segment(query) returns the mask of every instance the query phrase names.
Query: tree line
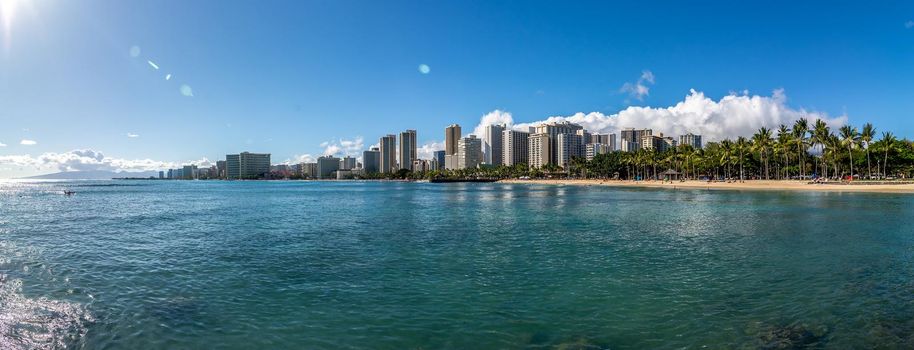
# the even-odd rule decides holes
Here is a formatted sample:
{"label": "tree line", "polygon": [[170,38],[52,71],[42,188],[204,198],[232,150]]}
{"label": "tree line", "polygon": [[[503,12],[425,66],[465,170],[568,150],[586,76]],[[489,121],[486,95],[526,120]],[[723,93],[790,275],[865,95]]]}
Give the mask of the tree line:
{"label": "tree line", "polygon": [[914,173],[914,142],[898,138],[888,131],[877,134],[877,130],[870,122],[859,128],[847,124],[833,131],[823,120],[817,120],[811,126],[806,119],[799,119],[792,126],[781,125],[775,130],[763,127],[750,137],[740,137],[707,143],[703,148],[695,148],[690,145],[679,145],[663,151],[643,149],[633,152],[616,151],[597,155],[591,160],[574,156],[565,168],[552,164],[539,168],[530,168],[525,164],[510,166],[485,166],[475,169],[445,170],[414,172],[404,169],[397,173],[383,174],[366,174],[366,178],[413,179],[452,178],[532,178],[555,177],[641,179],[661,179],[668,170],[677,171],[682,178],[695,179],[743,180],[750,179],[810,179],[815,178],[836,179],[867,179],[910,178]]}

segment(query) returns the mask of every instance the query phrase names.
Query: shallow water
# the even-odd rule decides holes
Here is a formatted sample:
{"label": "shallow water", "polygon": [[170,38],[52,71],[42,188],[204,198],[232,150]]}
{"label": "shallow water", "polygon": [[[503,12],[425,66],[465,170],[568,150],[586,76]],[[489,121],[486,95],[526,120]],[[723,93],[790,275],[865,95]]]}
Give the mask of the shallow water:
{"label": "shallow water", "polygon": [[[189,348],[475,348],[761,348],[914,348],[914,195],[627,189],[543,185],[326,182],[82,181],[78,182],[0,182],[0,348],[113,348],[136,349]],[[61,195],[64,188],[77,191],[73,197]]]}

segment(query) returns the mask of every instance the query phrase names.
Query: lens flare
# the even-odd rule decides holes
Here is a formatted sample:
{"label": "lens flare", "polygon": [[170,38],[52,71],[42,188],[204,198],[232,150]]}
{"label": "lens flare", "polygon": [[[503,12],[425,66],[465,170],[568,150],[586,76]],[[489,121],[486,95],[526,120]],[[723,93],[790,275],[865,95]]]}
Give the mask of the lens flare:
{"label": "lens flare", "polygon": [[8,49],[11,42],[11,37],[12,23],[16,10],[19,0],[0,0],[0,22],[2,22],[3,34],[4,47]]}

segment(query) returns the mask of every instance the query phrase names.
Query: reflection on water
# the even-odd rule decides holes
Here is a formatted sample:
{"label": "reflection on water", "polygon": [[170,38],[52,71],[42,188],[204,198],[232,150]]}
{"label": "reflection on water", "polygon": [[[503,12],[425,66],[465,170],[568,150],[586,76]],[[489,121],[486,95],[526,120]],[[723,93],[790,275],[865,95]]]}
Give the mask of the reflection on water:
{"label": "reflection on water", "polygon": [[77,342],[86,334],[88,327],[94,320],[92,316],[83,305],[43,297],[31,298],[22,295],[22,279],[12,279],[6,275],[0,274],[0,349],[53,349],[66,347]]}
{"label": "reflection on water", "polygon": [[[0,348],[24,349],[39,348],[477,348],[914,348],[914,232],[909,218],[914,217],[914,198],[904,195],[673,190],[506,184],[441,184],[386,182],[287,182],[113,181],[43,182],[8,181],[0,183]],[[78,191],[73,197],[61,195],[67,189]]]}

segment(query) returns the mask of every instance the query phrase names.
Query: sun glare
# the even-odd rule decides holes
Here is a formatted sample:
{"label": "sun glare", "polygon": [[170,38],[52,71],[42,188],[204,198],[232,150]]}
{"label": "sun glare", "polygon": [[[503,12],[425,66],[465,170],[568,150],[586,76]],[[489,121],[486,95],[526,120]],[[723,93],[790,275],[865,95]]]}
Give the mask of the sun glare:
{"label": "sun glare", "polygon": [[8,31],[11,25],[19,0],[0,0],[0,18],[2,18],[4,30]]}
{"label": "sun glare", "polygon": [[0,26],[2,26],[3,36],[3,44],[5,48],[9,48],[11,39],[12,23],[14,19],[17,8],[24,0],[0,0]]}

